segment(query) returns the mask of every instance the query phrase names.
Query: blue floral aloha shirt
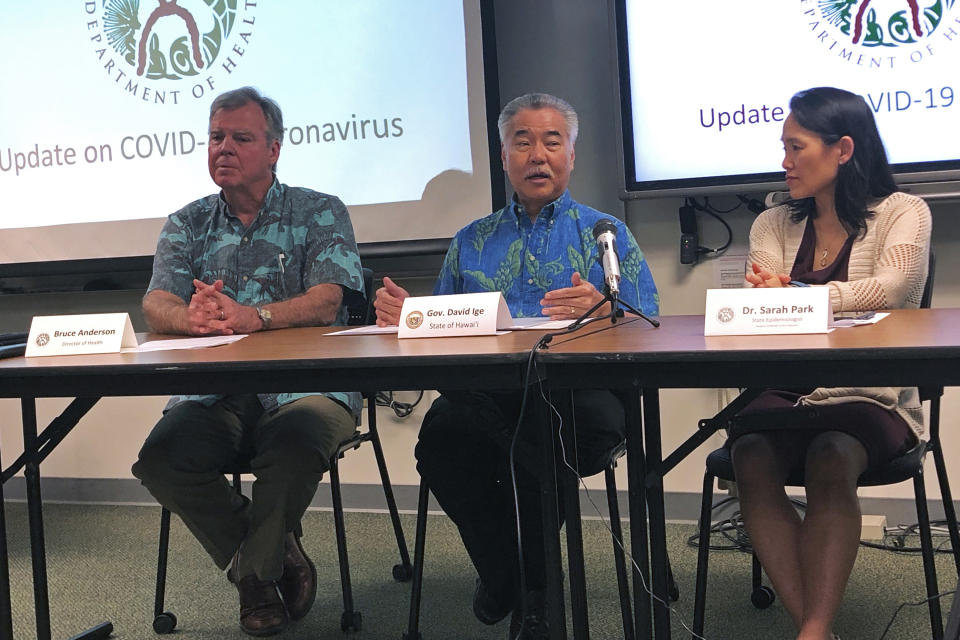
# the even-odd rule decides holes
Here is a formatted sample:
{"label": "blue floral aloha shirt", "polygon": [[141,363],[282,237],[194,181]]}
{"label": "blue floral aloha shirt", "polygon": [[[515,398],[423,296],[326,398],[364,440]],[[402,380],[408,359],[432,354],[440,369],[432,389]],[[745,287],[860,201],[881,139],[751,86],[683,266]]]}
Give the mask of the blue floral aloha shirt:
{"label": "blue floral aloha shirt", "polygon": [[561,197],[544,207],[533,222],[516,199],[506,207],[474,222],[460,230],[452,240],[434,290],[434,295],[501,291],[513,317],[543,317],[540,301],[547,291],[571,286],[572,273],[578,272],[599,290],[603,290],[603,270],[592,229],[598,220],[608,220],[617,227],[616,244],[621,270],[620,298],[648,315],[659,315],[659,297],[652,275],[634,238],[622,221],[574,201],[567,190]]}

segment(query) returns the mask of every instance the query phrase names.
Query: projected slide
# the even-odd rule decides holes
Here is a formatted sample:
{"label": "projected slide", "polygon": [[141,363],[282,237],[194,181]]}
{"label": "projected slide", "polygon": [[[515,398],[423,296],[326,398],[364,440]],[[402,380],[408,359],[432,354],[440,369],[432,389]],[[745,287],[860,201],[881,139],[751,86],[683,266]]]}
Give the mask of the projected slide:
{"label": "projected slide", "polygon": [[[480,45],[467,42],[467,29],[479,28],[478,10],[458,1],[328,0],[256,2],[245,0],[73,0],[59,3],[14,3],[5,8],[0,33],[6,54],[0,79],[0,194],[0,230],[138,220],[156,221],[127,239],[140,247],[123,255],[151,254],[161,219],[188,202],[216,190],[206,168],[208,110],[212,99],[221,91],[252,84],[281,105],[286,130],[277,173],[282,182],[338,195],[349,206],[362,241],[452,235],[463,220],[441,223],[409,220],[420,212],[400,204],[422,201],[425,192],[451,182],[460,199],[478,197],[473,217],[489,209],[489,169],[486,158],[484,116],[468,103],[470,81],[483,107],[482,73],[468,73],[468,53],[479,60]],[[83,227],[93,240],[122,227]],[[0,262],[12,260],[0,239]]]}
{"label": "projected slide", "polygon": [[633,164],[626,172],[638,182],[778,172],[783,149],[779,140],[790,97],[800,89],[828,85],[844,88],[862,95],[874,111],[892,163],[915,163],[953,160],[960,157],[960,5],[956,0],[742,0],[736,3],[694,0],[677,3],[626,0],[632,114],[633,138]]}

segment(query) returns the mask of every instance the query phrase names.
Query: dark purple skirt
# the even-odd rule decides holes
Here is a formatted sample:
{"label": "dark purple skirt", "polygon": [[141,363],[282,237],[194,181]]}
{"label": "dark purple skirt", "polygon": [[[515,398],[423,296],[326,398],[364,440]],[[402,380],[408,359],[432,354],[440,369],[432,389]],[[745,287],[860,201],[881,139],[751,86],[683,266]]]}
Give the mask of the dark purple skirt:
{"label": "dark purple skirt", "polygon": [[818,434],[824,431],[839,431],[855,437],[867,451],[869,468],[877,467],[904,453],[917,444],[917,438],[905,420],[896,412],[868,402],[851,402],[818,406],[795,406],[800,397],[812,391],[785,390],[766,390],[737,415],[745,418],[742,425],[738,424],[732,429],[725,446],[729,448],[736,438],[749,433],[763,432],[775,438],[778,432],[805,449]]}

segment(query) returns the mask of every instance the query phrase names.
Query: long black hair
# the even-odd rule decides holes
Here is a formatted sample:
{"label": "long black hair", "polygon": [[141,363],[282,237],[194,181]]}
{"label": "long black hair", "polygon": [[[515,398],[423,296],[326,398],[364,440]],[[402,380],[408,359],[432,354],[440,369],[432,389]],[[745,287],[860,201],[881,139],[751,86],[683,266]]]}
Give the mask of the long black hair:
{"label": "long black hair", "polygon": [[[899,190],[894,180],[872,111],[862,97],[848,91],[831,87],[818,87],[796,93],[790,100],[790,110],[800,126],[818,135],[826,145],[833,145],[846,135],[854,140],[854,151],[849,161],[839,166],[835,190],[835,206],[839,219],[848,228],[858,233],[866,233],[866,222],[873,214],[868,207],[870,201],[885,197]],[[813,197],[789,201],[793,222],[799,222],[809,217],[816,217],[816,209]]]}

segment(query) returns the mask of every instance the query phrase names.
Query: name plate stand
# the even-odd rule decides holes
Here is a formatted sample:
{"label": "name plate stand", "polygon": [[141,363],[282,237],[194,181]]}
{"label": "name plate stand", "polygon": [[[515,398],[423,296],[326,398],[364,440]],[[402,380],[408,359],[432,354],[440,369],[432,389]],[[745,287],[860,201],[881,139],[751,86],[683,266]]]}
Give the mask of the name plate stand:
{"label": "name plate stand", "polygon": [[409,297],[404,300],[400,316],[398,331],[398,338],[444,337],[486,335],[495,335],[499,329],[511,326],[510,312],[500,291],[481,293],[415,297]]}
{"label": "name plate stand", "polygon": [[711,289],[706,292],[704,336],[726,335],[800,334],[827,333],[832,317],[828,288],[824,286],[803,287],[722,289]]}
{"label": "name plate stand", "polygon": [[85,354],[108,353],[118,353],[122,348],[137,347],[138,345],[129,315],[125,313],[108,313],[58,316],[35,316],[32,321],[25,353],[25,357]]}

